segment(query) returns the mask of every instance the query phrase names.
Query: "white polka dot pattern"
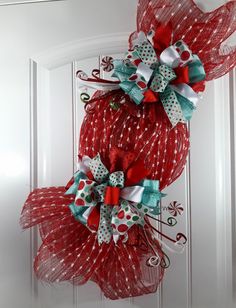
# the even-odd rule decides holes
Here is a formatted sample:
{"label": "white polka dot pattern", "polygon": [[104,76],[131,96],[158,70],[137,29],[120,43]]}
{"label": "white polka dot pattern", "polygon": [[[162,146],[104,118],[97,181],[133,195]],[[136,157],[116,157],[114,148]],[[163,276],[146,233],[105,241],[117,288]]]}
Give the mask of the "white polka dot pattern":
{"label": "white polka dot pattern", "polygon": [[146,42],[145,42],[140,46],[135,48],[135,51],[136,49],[139,55],[139,56],[143,62],[149,66],[151,66],[154,62],[155,64],[157,60],[155,51],[150,43]]}
{"label": "white polka dot pattern", "polygon": [[110,173],[109,180],[109,185],[113,186],[113,187],[117,186],[115,187],[124,187],[124,175],[123,171],[117,171],[115,172],[111,174]]}
{"label": "white polka dot pattern", "polygon": [[100,159],[100,155],[98,153],[97,156],[93,159],[91,161],[89,165],[90,165],[90,169],[92,173],[94,178],[98,183],[102,183],[103,182],[108,178],[109,172],[105,166],[101,161]]}
{"label": "white polka dot pattern", "polygon": [[185,121],[185,119],[183,115],[181,107],[179,103],[176,95],[174,91],[169,87],[167,87],[165,91],[166,92],[160,93],[161,100],[163,104],[163,106],[173,126],[176,126],[178,122],[180,122],[184,123]]}

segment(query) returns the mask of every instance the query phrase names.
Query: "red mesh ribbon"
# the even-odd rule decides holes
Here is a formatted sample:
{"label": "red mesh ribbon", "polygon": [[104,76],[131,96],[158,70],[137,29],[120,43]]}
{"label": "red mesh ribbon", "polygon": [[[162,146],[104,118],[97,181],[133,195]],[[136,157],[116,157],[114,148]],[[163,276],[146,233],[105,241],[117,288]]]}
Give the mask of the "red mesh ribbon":
{"label": "red mesh ribbon", "polygon": [[[130,229],[128,242],[124,243],[121,240],[116,246],[114,243],[98,245],[96,233],[92,233],[84,226],[74,219],[68,206],[73,200],[73,196],[65,196],[65,187],[60,187],[56,188],[52,187],[50,188],[36,189],[28,198],[23,209],[21,219],[21,224],[23,229],[38,225],[42,241],[41,246],[35,259],[34,266],[35,272],[38,278],[48,283],[65,281],[69,281],[74,284],[80,285],[85,283],[89,280],[96,282],[103,291],[105,296],[111,299],[125,298],[155,292],[164,274],[164,270],[161,266],[155,267],[150,267],[146,265],[147,259],[153,255],[153,251],[147,244],[145,238],[143,228],[136,226]],[[150,242],[161,258],[163,255],[162,251],[157,241],[152,239],[149,228],[146,232]]]}
{"label": "red mesh ribbon", "polygon": [[194,54],[197,54],[203,63],[207,75],[206,80],[211,80],[219,77],[230,71],[236,64],[236,49],[234,48],[230,49],[228,54],[222,54],[221,44],[236,30],[236,1],[231,1],[211,12],[205,13],[195,4],[193,0],[160,0],[156,1],[152,0],[139,0],[137,16],[137,31],[142,31],[147,34],[151,28],[155,29],[160,23],[163,24],[171,23],[173,28],[173,42],[182,39],[190,48]]}
{"label": "red mesh ribbon", "polygon": [[100,153],[102,160],[107,167],[110,162],[109,158],[111,149],[117,146],[126,151],[130,151],[136,153],[135,160],[139,160],[144,161],[145,167],[149,172],[149,178],[160,180],[160,190],[172,183],[182,172],[185,165],[189,147],[189,137],[187,128],[185,124],[180,123],[173,128],[170,123],[163,108],[161,103],[135,105],[133,104],[136,114],[130,114],[125,102],[117,111],[110,108],[110,96],[96,100],[90,107],[90,112],[86,115],[81,128],[79,152],[81,157],[85,155],[93,157],[98,153]]}

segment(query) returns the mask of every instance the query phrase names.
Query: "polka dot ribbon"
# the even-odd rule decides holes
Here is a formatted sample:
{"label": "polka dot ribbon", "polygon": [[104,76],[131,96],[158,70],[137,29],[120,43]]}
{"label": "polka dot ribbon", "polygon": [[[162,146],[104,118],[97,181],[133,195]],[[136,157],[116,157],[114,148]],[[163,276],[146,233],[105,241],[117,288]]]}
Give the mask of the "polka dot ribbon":
{"label": "polka dot ribbon", "polygon": [[144,225],[144,218],[146,214],[155,215],[160,215],[159,201],[163,195],[159,190],[159,181],[144,179],[135,186],[125,186],[125,173],[122,171],[117,171],[110,173],[106,167],[102,162],[99,153],[94,159],[84,159],[85,168],[80,162],[81,171],[75,173],[73,182],[65,194],[75,194],[74,202],[69,206],[75,218],[89,228],[92,232],[97,232],[99,245],[104,242],[109,243],[113,239],[116,243],[121,236],[126,236],[129,229],[135,224]]}

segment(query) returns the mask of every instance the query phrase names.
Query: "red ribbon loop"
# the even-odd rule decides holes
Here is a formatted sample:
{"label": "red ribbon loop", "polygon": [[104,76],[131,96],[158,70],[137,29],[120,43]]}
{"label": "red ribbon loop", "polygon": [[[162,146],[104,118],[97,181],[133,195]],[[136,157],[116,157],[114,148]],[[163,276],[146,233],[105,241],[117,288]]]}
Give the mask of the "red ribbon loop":
{"label": "red ribbon loop", "polygon": [[115,187],[107,186],[106,188],[104,200],[104,204],[109,205],[116,206],[114,205],[119,205],[120,193],[120,189],[119,187]]}

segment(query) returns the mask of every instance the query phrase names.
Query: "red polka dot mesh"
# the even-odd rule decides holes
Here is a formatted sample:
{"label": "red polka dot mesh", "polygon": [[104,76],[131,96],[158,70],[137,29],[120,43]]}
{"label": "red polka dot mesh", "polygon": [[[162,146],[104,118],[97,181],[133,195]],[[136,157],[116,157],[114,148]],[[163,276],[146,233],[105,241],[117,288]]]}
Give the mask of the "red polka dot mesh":
{"label": "red polka dot mesh", "polygon": [[[160,244],[152,235],[153,231],[148,224],[143,228],[137,225],[133,226],[128,232],[128,242],[118,241],[116,246],[112,240],[109,244],[104,243],[99,246],[96,233],[92,232],[74,218],[68,206],[74,201],[74,197],[65,195],[66,187],[35,189],[29,196],[22,211],[21,224],[24,229],[37,225],[42,239],[42,243],[34,262],[34,269],[38,278],[49,283],[67,281],[77,285],[85,284],[88,280],[95,282],[101,289],[106,297],[113,299],[131,297],[156,292],[164,274],[164,266],[149,267],[146,261],[153,256],[153,251],[157,251],[164,261],[165,255]],[[92,159],[99,152],[105,165],[109,164],[109,157],[110,149],[115,146],[127,151],[131,151],[135,153],[137,159],[143,160],[150,173],[150,179],[160,180],[160,191],[167,187],[180,176],[184,168],[189,149],[189,136],[186,124],[179,123],[173,128],[169,121],[161,103],[135,105],[119,90],[116,94],[116,101],[122,103],[118,110],[112,109],[110,105],[111,96],[100,98],[95,102],[87,105],[87,113],[83,122],[81,130],[79,149],[79,156],[89,155]],[[140,0],[138,5],[137,22],[137,31],[143,31],[147,33],[152,28],[156,28],[160,23],[165,24],[171,22],[173,29],[173,41],[184,40],[193,52],[199,56],[204,65],[208,80],[222,76],[235,66],[236,60],[236,54],[235,49],[230,49],[228,53],[223,55],[221,45],[236,29],[236,1],[231,1],[213,12],[204,13],[196,6],[192,0],[162,0],[156,1]],[[181,56],[186,59],[188,55],[186,53]]]}

